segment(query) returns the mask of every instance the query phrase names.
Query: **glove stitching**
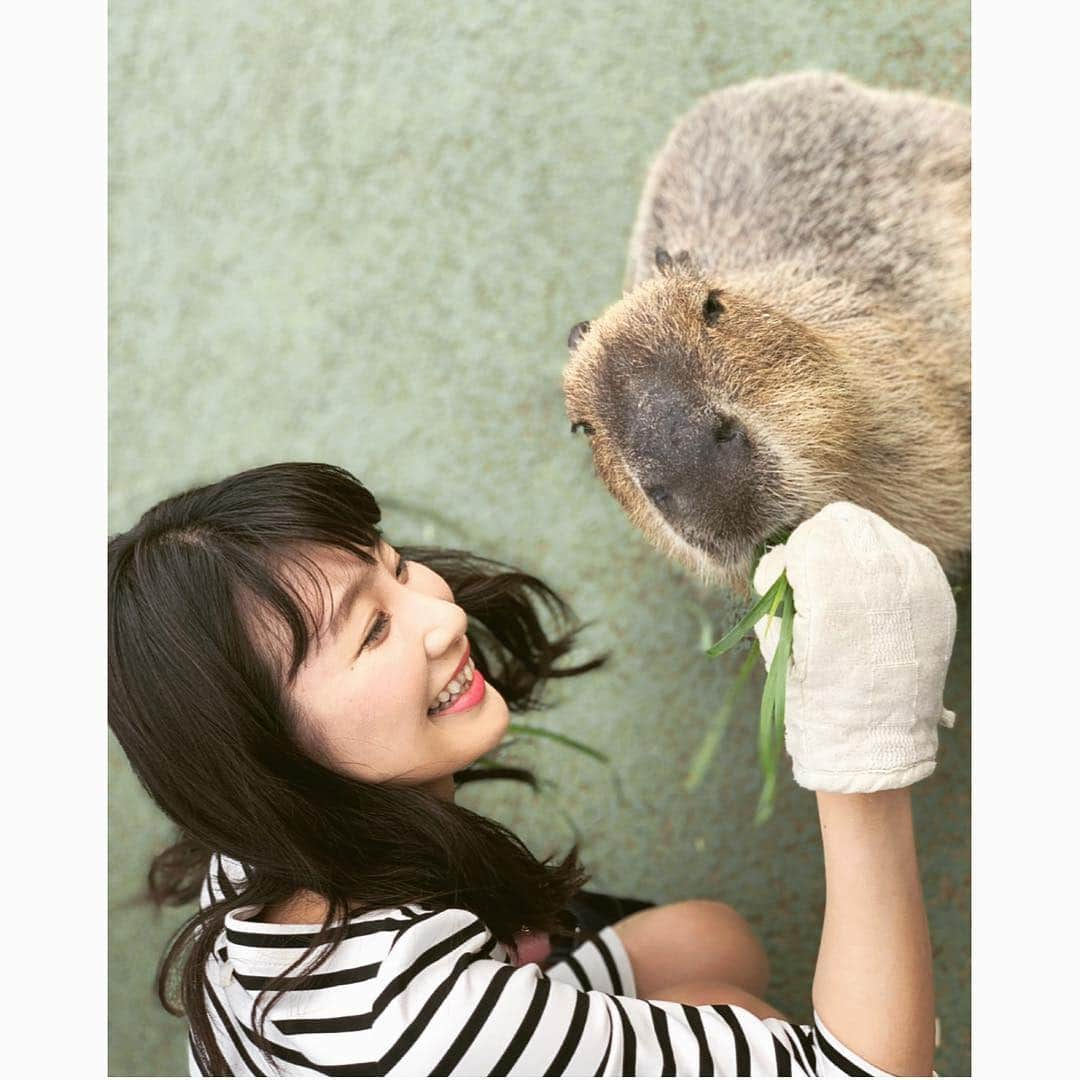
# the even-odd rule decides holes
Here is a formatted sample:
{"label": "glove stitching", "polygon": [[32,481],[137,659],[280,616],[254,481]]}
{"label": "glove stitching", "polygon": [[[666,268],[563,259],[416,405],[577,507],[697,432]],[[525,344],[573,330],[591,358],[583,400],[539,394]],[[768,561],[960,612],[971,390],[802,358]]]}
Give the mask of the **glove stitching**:
{"label": "glove stitching", "polygon": [[808,772],[821,773],[827,773],[831,775],[856,777],[866,773],[871,773],[881,775],[886,775],[899,772],[904,772],[919,765],[929,762],[936,762],[936,756],[922,758],[908,764],[887,768],[861,767],[855,770],[837,770],[816,766],[803,770]]}

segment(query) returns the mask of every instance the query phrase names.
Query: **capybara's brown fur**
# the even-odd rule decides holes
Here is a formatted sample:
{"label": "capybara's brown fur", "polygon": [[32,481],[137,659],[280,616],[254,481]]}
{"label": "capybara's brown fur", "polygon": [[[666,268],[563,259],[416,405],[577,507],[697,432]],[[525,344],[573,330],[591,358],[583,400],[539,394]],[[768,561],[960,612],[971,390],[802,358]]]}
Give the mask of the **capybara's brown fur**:
{"label": "capybara's brown fur", "polygon": [[677,125],[648,174],[630,248],[628,291],[598,318],[573,328],[564,385],[571,425],[589,436],[597,472],[636,524],[656,545],[706,578],[744,589],[756,549],[835,500],[848,500],[871,509],[934,551],[950,572],[960,568],[970,544],[970,112],[965,106],[912,93],[877,90],[836,74],[803,73],[750,82],[712,93]]}

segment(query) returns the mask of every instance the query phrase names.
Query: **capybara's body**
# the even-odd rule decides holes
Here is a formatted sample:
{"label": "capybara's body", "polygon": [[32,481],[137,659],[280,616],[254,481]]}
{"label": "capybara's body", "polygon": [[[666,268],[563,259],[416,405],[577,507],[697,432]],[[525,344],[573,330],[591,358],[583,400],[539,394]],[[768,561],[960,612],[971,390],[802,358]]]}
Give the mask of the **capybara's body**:
{"label": "capybara's body", "polygon": [[805,73],[754,81],[710,94],[676,126],[648,174],[631,243],[627,293],[597,319],[574,328],[564,382],[569,418],[589,435],[598,474],[651,541],[707,578],[742,586],[756,549],[835,500],[865,505],[932,549],[950,571],[960,567],[970,544],[970,113],[964,106],[915,94],[876,90],[835,74]]}

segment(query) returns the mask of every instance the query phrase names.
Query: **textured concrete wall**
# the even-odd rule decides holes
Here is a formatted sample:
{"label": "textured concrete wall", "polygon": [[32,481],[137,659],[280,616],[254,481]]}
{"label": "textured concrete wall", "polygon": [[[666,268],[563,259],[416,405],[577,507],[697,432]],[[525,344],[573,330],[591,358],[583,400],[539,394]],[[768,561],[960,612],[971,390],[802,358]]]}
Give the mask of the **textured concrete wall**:
{"label": "textured concrete wall", "polygon": [[[774,822],[760,830],[750,825],[756,793],[754,686],[701,792],[685,795],[680,779],[734,668],[697,653],[699,603],[721,623],[731,611],[648,548],[593,476],[586,446],[569,436],[558,387],[567,330],[618,295],[630,225],[646,166],[674,120],[707,90],[755,76],[809,67],[838,69],[869,82],[969,99],[969,20],[967,3],[774,0],[629,3],[509,2],[241,2],[113,0],[110,13],[111,210],[110,529],[126,528],[153,501],[188,485],[271,460],[321,460],[348,466],[380,496],[398,500],[387,515],[390,539],[464,544],[547,577],[594,625],[586,642],[615,656],[608,670],[559,689],[541,722],[610,750],[626,794],[620,798],[603,768],[551,744],[520,745],[513,751],[560,785],[546,800],[502,782],[463,790],[462,801],[508,822],[536,849],[565,846],[572,837],[561,810],[577,821],[596,887],[665,901],[695,895],[723,897],[743,911],[763,936],[776,972],[771,998],[793,1017],[805,1019],[824,894],[812,796],[784,780]],[[110,735],[110,1072],[173,1075],[184,1072],[184,1027],[154,1003],[154,965],[181,914],[126,904],[170,830],[142,793]],[[962,1075],[969,1067],[969,627],[965,602],[948,698],[960,721],[943,739],[941,768],[915,792],[944,1034],[938,1072]]]}

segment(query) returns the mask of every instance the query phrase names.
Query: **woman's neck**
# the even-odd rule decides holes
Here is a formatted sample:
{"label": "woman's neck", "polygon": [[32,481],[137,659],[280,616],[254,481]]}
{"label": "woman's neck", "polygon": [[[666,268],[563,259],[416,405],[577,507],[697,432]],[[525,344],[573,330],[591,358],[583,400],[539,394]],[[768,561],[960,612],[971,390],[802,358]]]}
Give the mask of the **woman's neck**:
{"label": "woman's neck", "polygon": [[287,924],[322,925],[325,921],[329,905],[323,897],[306,890],[300,890],[287,899],[270,905],[263,909],[259,920],[270,923]]}

